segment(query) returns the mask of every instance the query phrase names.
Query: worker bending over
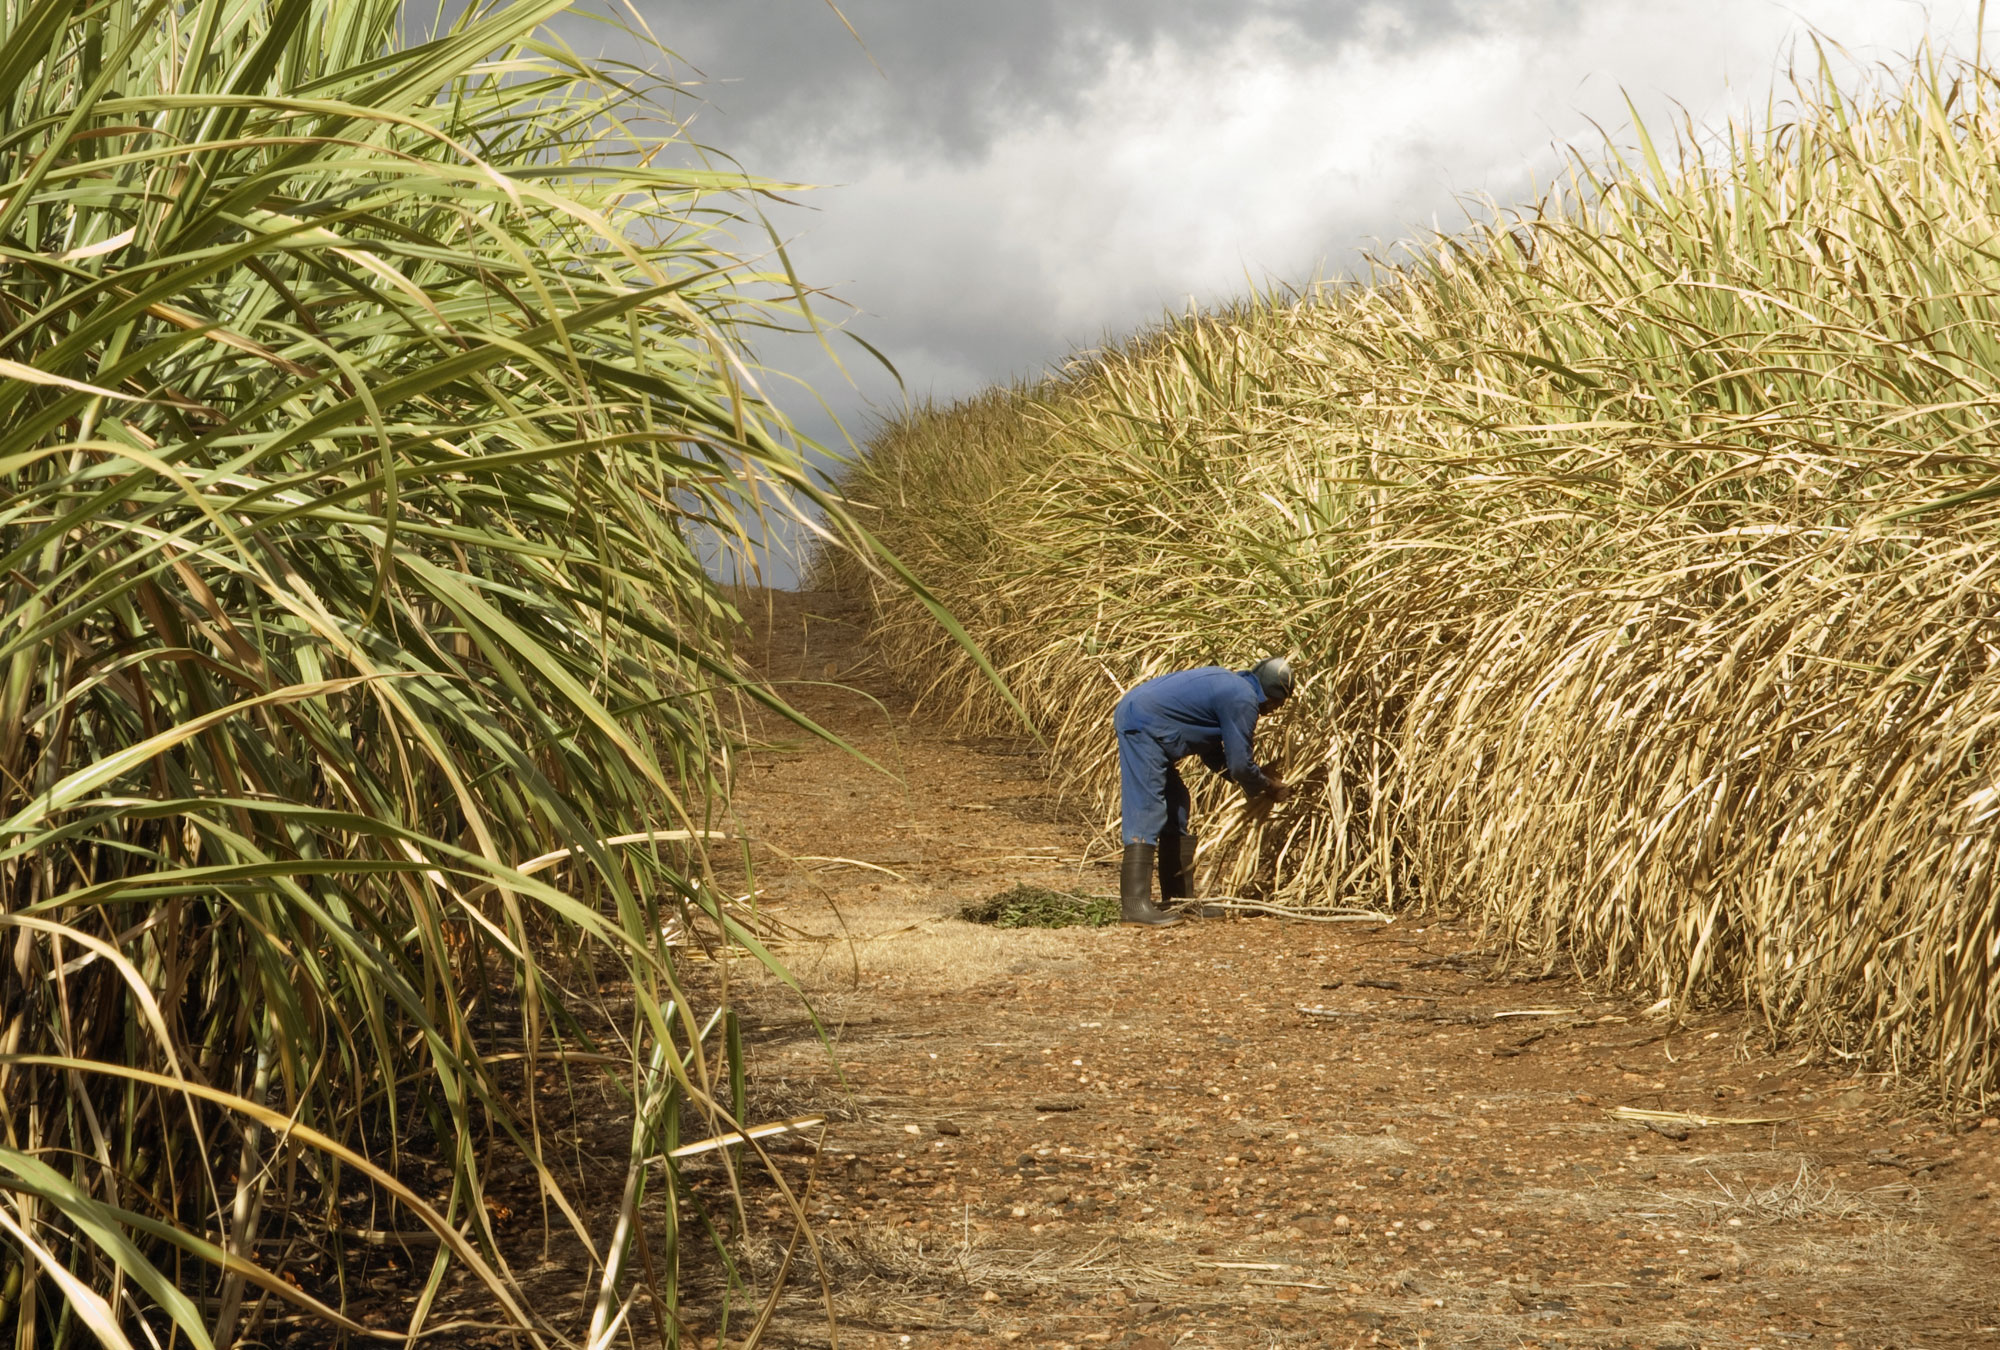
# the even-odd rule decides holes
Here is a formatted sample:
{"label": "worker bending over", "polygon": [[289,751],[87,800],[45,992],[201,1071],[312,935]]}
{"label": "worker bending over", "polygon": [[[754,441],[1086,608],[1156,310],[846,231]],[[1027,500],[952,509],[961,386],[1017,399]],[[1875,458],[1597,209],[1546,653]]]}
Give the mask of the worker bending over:
{"label": "worker bending over", "polygon": [[1189,897],[1196,838],[1188,832],[1190,797],[1176,764],[1189,754],[1235,781],[1248,796],[1282,800],[1290,790],[1253,760],[1253,739],[1258,716],[1276,710],[1291,694],[1294,679],[1287,660],[1272,656],[1245,672],[1214,666],[1161,675],[1133,687],[1117,704],[1114,716],[1120,766],[1123,854],[1120,915],[1126,924],[1167,925],[1180,920],[1151,903],[1151,874],[1157,858],[1162,901]]}

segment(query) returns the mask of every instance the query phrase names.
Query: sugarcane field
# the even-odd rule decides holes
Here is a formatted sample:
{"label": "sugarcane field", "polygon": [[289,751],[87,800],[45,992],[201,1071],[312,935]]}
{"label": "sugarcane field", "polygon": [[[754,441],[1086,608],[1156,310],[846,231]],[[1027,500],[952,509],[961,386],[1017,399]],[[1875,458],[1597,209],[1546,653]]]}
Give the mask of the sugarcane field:
{"label": "sugarcane field", "polygon": [[[1889,1078],[1779,1048],[1739,1005],[1662,1015],[1647,996],[1504,961],[1496,941],[1460,916],[1407,915],[1387,924],[1201,918],[1159,933],[1123,925],[996,928],[980,912],[1017,887],[1071,895],[1113,889],[1117,859],[1064,809],[1042,764],[1009,736],[940,734],[883,686],[857,609],[834,594],[768,596],[769,670],[850,685],[804,702],[815,718],[899,776],[854,774],[843,751],[804,743],[750,760],[739,799],[746,821],[793,862],[760,872],[788,966],[808,991],[839,1052],[831,1059],[782,985],[741,993],[754,1117],[812,1120],[813,1149],[771,1149],[794,1193],[807,1193],[845,1345],[1101,1345],[1979,1345],[1996,1319],[2000,1254],[2000,1130],[1989,1117],[1941,1115],[1910,1102]],[[791,1295],[778,1326],[820,1344],[826,1311],[810,1281]],[[750,1182],[751,1224],[784,1213],[775,1184]],[[720,1200],[727,1181],[713,1163],[692,1184]],[[720,1307],[690,1331],[717,1338]]]}
{"label": "sugarcane field", "polygon": [[2000,102],[1983,0],[1892,7],[1823,0],[968,3],[964,0],[484,0],[0,0],[0,1339],[6,1350],[861,1348],[1900,1350],[2000,1346]]}

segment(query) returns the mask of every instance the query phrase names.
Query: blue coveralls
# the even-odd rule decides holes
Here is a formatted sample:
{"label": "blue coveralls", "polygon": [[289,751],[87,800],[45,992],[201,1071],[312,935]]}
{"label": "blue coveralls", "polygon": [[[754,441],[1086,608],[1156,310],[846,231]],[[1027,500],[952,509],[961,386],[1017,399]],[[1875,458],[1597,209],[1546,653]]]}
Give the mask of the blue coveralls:
{"label": "blue coveralls", "polygon": [[1188,826],[1189,794],[1176,766],[1178,760],[1193,754],[1212,770],[1225,773],[1250,793],[1265,791],[1269,782],[1252,757],[1253,735],[1265,692],[1250,673],[1212,666],[1158,676],[1133,687],[1117,704],[1114,716],[1121,776],[1122,837],[1125,844],[1157,844],[1162,833],[1185,834]]}

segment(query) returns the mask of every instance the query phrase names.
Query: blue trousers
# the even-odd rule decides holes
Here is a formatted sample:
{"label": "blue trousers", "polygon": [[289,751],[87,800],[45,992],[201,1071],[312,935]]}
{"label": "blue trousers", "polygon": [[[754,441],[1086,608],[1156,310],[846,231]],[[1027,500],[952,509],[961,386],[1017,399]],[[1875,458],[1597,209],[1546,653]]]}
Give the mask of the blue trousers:
{"label": "blue trousers", "polygon": [[1142,730],[1117,732],[1121,787],[1122,838],[1125,844],[1158,844],[1161,836],[1186,834],[1189,822],[1190,794],[1173,761],[1156,737]]}

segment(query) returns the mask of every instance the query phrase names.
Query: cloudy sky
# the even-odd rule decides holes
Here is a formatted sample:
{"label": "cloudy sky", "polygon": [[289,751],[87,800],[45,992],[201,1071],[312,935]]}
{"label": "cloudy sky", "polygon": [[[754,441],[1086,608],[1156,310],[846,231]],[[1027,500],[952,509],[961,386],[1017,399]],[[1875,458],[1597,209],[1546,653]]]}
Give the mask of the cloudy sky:
{"label": "cloudy sky", "polygon": [[[847,302],[832,313],[894,361],[910,397],[949,400],[1047,367],[1174,310],[1268,285],[1346,273],[1416,232],[1463,221],[1468,199],[1525,200],[1561,166],[1560,146],[1628,138],[1627,98],[1656,129],[1685,114],[1701,126],[1761,115],[1775,79],[1794,61],[1810,68],[1814,31],[1840,45],[1853,65],[1898,61],[1924,42],[1971,55],[1978,0],[1234,0],[841,0],[838,14],[825,0],[626,0],[683,62],[673,73],[691,86],[692,135],[762,176],[822,185],[772,216],[801,275]],[[767,346],[764,358],[811,381],[855,436],[904,395],[855,349],[844,380],[810,344]],[[793,395],[800,419],[817,437],[838,440],[825,414]],[[577,29],[576,45],[621,55],[616,39]]]}

